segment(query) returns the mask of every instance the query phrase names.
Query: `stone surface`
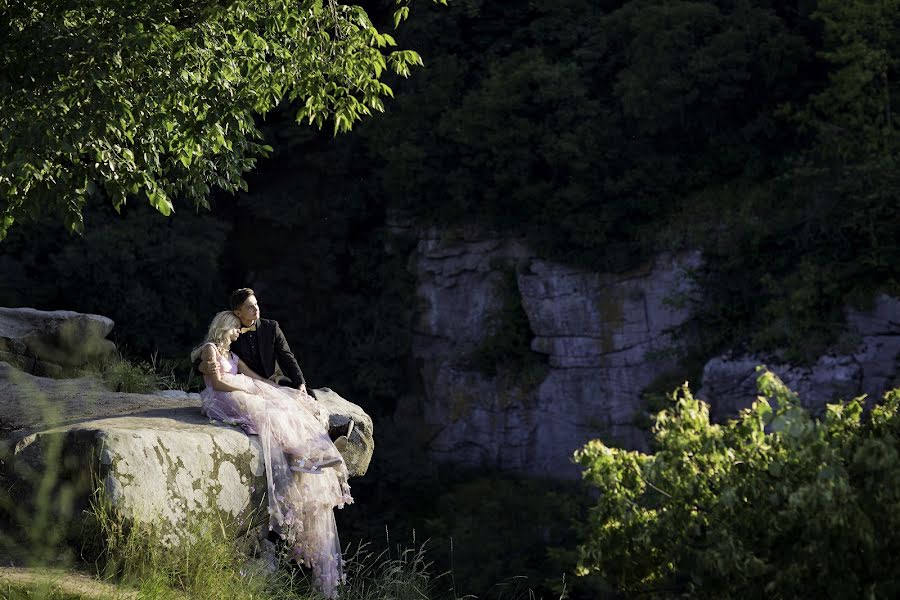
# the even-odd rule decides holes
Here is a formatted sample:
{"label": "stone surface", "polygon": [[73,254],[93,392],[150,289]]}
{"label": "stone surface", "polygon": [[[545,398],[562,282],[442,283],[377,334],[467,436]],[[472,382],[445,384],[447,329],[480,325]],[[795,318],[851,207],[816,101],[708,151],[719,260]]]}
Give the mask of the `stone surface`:
{"label": "stone surface", "polygon": [[109,391],[100,380],[90,377],[71,379],[54,379],[34,376],[19,370],[4,362],[0,362],[0,438],[13,432],[41,428],[76,420],[88,420],[139,412],[151,409],[161,409],[187,406],[199,407],[199,397],[178,397],[172,398],[148,394],[133,394]]}
{"label": "stone surface", "polygon": [[0,359],[15,363],[28,372],[38,374],[57,374],[62,367],[78,367],[94,361],[104,360],[116,352],[114,343],[106,338],[114,326],[113,321],[103,316],[66,311],[45,311],[28,308],[0,308]]}
{"label": "stone surface", "polygon": [[531,348],[549,356],[551,366],[561,368],[632,367],[646,364],[648,353],[665,350],[671,345],[666,331],[682,322],[687,313],[671,307],[668,299],[686,291],[685,269],[695,266],[698,259],[692,254],[682,257],[663,256],[639,269],[625,274],[603,274],[581,270],[540,260],[532,261],[528,270],[519,274],[518,283],[523,303],[535,335]]}
{"label": "stone surface", "polygon": [[329,388],[315,388],[314,393],[317,400],[329,413],[329,425],[332,430],[346,428],[347,422],[353,420],[353,427],[348,439],[348,443],[342,453],[351,477],[360,476],[366,473],[374,451],[374,432],[372,418],[357,405],[351,403]]}
{"label": "stone surface", "polygon": [[[684,320],[686,312],[668,306],[667,297],[684,291],[684,270],[696,264],[697,256],[664,257],[626,274],[598,274],[536,259],[523,242],[465,231],[450,235],[432,229],[416,230],[408,223],[394,223],[393,233],[419,238],[409,261],[416,278],[419,312],[414,331],[413,353],[419,366],[425,397],[421,409],[426,427],[432,431],[432,453],[439,459],[475,466],[487,466],[542,476],[577,477],[579,472],[571,460],[572,452],[589,439],[599,438],[631,448],[645,448],[644,432],[633,424],[641,408],[640,392],[672,363],[662,353],[673,345],[666,330]],[[466,359],[484,338],[507,290],[503,288],[511,268],[516,272],[515,291],[527,315],[532,332],[531,350],[546,356],[546,365],[521,373],[500,373],[493,378],[467,367]]]}
{"label": "stone surface", "polygon": [[256,436],[247,436],[240,429],[210,422],[200,415],[196,407],[157,409],[128,415],[81,422],[53,428],[24,436],[13,446],[13,472],[25,482],[31,473],[41,473],[47,469],[48,456],[56,456],[62,480],[69,484],[81,480],[74,495],[76,504],[84,504],[83,494],[90,493],[90,481],[84,481],[83,473],[96,473],[113,505],[127,518],[159,526],[166,542],[176,541],[180,530],[186,529],[192,515],[203,513],[246,518],[260,502],[265,488],[265,473]]}
{"label": "stone surface", "polygon": [[[116,508],[130,518],[159,525],[172,540],[194,514],[203,511],[246,519],[259,507],[265,487],[260,449],[256,436],[247,436],[241,429],[211,421],[201,415],[198,394],[164,396],[108,392],[96,379],[55,380],[31,376],[0,362],[0,407],[2,459],[10,479],[21,483],[16,488],[27,491],[43,473],[60,472],[59,489],[75,498],[75,507],[86,507],[96,473]],[[374,447],[372,419],[358,407],[326,387],[314,391],[321,404],[329,411],[331,427],[339,428],[352,419],[355,423],[347,445],[342,451],[352,478],[366,472]],[[34,500],[25,491],[24,502]]]}
{"label": "stone surface", "polygon": [[414,264],[417,280],[416,292],[419,303],[418,319],[415,327],[415,353],[419,356],[430,354],[442,357],[445,345],[474,347],[482,338],[489,318],[502,304],[497,292],[504,282],[505,272],[529,256],[523,244],[515,240],[476,239],[467,241],[444,241],[435,230],[430,230],[418,244]]}
{"label": "stone surface", "polygon": [[698,397],[710,403],[711,419],[719,421],[736,416],[741,409],[749,407],[758,395],[756,381],[759,375],[756,369],[757,365],[764,365],[779,376],[788,387],[798,394],[802,405],[815,414],[822,413],[826,404],[841,399],[848,399],[858,396],[861,388],[862,373],[861,366],[849,356],[823,356],[811,367],[800,367],[783,364],[766,364],[762,358],[751,356],[735,357],[718,357],[711,360],[705,365],[702,377],[702,386],[697,393]]}
{"label": "stone surface", "polygon": [[[410,216],[389,214],[388,227],[398,240],[417,240],[408,262],[416,280],[418,308],[414,331],[413,352],[421,379],[422,397],[419,406],[398,408],[421,416],[432,440],[431,451],[439,459],[472,466],[486,466],[538,475],[574,477],[579,473],[570,461],[571,452],[593,437],[629,448],[646,449],[646,431],[634,423],[646,411],[640,396],[648,385],[674,367],[673,342],[668,333],[689,315],[671,301],[692,294],[685,271],[699,267],[700,254],[662,255],[629,273],[597,273],[538,259],[522,240],[505,239],[473,227],[450,231],[418,227]],[[865,394],[876,399],[900,382],[900,299],[880,295],[868,309],[847,309],[848,333],[842,340],[843,352],[822,356],[811,367],[769,364],[813,412],[820,412],[826,403]],[[546,365],[526,372],[499,373],[491,378],[473,369],[469,357],[484,339],[504,299],[509,270],[516,272],[515,291],[531,326],[531,350],[546,357]],[[707,362],[698,396],[711,401],[713,418],[726,419],[755,400],[758,357],[722,355]],[[409,245],[388,242],[389,249],[402,252]]]}
{"label": "stone surface", "polygon": [[676,366],[668,353],[674,344],[667,331],[687,318],[687,312],[670,306],[668,299],[687,292],[685,270],[696,265],[697,257],[692,254],[677,257],[662,256],[634,271],[618,274],[599,274],[539,260],[532,261],[529,269],[519,274],[518,281],[523,303],[535,336],[531,349],[548,355],[550,371],[537,389],[536,416],[540,425],[536,430],[535,442],[546,451],[534,461],[543,473],[579,473],[575,468],[563,469],[573,451],[589,440],[599,438],[608,443],[631,449],[646,449],[645,431],[635,424],[643,410],[641,393],[658,376]]}
{"label": "stone surface", "polygon": [[[897,387],[900,370],[900,300],[881,294],[869,310],[847,309],[848,338],[860,340],[852,351],[822,356],[813,366],[801,367],[784,364],[767,364],[800,398],[801,402],[815,414],[822,413],[826,404],[865,395],[872,401],[878,401],[885,391]],[[722,419],[736,415],[739,410],[750,405],[756,397],[756,366],[767,362],[762,358],[755,356],[721,356],[712,359],[704,367],[702,383],[698,396],[710,403],[712,417]]]}

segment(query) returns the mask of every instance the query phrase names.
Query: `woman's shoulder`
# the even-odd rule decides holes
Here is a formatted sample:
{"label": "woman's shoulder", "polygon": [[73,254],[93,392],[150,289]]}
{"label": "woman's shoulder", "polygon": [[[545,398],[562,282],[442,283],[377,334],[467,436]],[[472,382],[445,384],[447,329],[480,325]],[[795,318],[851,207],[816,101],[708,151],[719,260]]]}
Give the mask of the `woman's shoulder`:
{"label": "woman's shoulder", "polygon": [[201,358],[207,359],[218,355],[218,351],[214,344],[209,341],[201,346]]}

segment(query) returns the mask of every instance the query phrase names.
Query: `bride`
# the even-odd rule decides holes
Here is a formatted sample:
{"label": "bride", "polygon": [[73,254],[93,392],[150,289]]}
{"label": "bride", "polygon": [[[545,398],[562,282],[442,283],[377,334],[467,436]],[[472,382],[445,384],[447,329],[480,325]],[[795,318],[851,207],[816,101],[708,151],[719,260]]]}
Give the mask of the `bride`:
{"label": "bride", "polygon": [[328,416],[305,391],[279,386],[254,372],[228,349],[240,334],[241,323],[232,312],[222,311],[214,317],[203,343],[193,350],[191,358],[214,362],[217,368],[203,379],[207,387],[201,392],[202,412],[211,418],[240,426],[249,434],[258,435],[265,466],[270,523],[269,527],[290,544],[296,561],[311,568],[315,586],[329,598],[336,598],[338,586],[342,579],[342,559],[333,510],[352,502],[344,461],[328,435]]}

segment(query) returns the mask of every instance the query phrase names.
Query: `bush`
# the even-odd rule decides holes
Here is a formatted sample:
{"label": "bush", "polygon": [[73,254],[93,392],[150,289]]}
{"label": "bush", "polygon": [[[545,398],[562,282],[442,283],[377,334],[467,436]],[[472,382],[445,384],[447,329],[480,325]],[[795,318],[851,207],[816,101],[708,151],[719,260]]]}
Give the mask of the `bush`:
{"label": "bush", "polygon": [[829,406],[822,421],[814,420],[800,405],[797,398],[773,373],[764,370],[758,380],[761,397],[735,420],[719,425],[710,423],[708,406],[692,396],[686,385],[673,395],[674,405],[658,414],[654,430],[658,450],[653,456],[608,447],[594,440],[576,453],[576,461],[584,467],[584,478],[601,492],[588,520],[589,541],[579,548],[581,574],[597,574],[624,592],[662,598],[686,595],[696,598],[841,598],[848,597],[891,598],[900,593],[900,568],[887,558],[900,550],[900,515],[900,389],[886,394],[883,404],[866,413],[863,398]]}

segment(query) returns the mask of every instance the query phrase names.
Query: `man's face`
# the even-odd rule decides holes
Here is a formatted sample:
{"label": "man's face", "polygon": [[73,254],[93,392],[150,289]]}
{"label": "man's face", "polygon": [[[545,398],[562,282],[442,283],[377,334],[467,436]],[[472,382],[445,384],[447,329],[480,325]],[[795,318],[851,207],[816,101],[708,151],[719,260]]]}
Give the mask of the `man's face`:
{"label": "man's face", "polygon": [[243,326],[247,327],[253,324],[253,322],[260,318],[260,308],[254,295],[250,295],[245,300],[241,306],[233,311],[235,315],[239,318]]}

